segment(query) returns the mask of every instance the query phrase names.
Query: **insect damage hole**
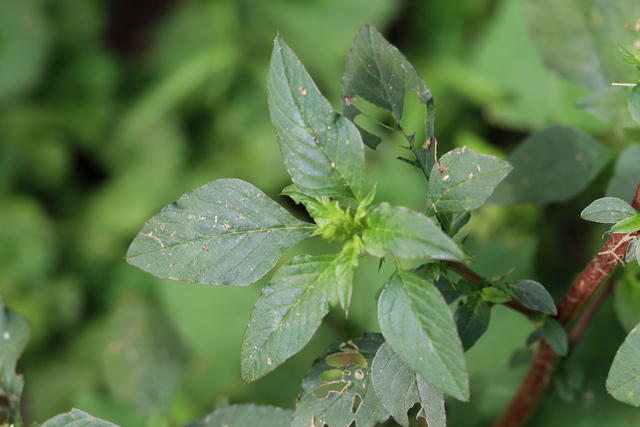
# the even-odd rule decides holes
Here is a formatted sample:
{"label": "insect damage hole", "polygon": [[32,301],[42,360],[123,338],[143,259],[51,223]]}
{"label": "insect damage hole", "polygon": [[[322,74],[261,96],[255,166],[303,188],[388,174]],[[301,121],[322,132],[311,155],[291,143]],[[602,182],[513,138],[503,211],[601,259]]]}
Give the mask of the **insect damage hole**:
{"label": "insect damage hole", "polygon": [[353,399],[351,408],[351,412],[355,415],[357,413],[361,406],[363,400],[359,393],[355,393]]}

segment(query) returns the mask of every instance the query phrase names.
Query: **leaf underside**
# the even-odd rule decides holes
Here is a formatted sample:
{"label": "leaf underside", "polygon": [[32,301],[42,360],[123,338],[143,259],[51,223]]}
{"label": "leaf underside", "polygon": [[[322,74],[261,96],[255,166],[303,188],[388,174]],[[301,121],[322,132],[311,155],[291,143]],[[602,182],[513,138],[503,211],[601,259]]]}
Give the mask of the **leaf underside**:
{"label": "leaf underside", "polygon": [[508,284],[505,290],[510,295],[527,307],[536,310],[555,316],[557,313],[557,308],[551,296],[545,288],[540,283],[530,280],[521,280],[513,284]]}

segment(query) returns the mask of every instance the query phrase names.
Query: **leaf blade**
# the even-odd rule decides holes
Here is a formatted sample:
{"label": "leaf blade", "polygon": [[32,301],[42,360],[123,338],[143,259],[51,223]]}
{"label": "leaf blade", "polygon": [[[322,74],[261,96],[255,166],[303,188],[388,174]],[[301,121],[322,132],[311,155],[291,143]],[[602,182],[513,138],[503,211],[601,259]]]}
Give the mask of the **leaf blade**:
{"label": "leaf blade", "polygon": [[238,404],[224,407],[217,409],[202,419],[194,421],[184,427],[210,427],[233,426],[260,426],[287,427],[290,425],[293,412],[292,410],[269,406],[261,406],[253,404]]}
{"label": "leaf blade", "polygon": [[637,325],[628,335],[615,356],[606,381],[606,386],[607,390],[615,399],[632,405],[638,407],[640,404],[640,325]]}
{"label": "leaf blade", "polygon": [[532,280],[521,280],[513,284],[506,284],[504,289],[507,293],[527,307],[536,310],[555,316],[557,313],[557,308],[551,296],[545,288],[539,283]]}
{"label": "leaf blade", "polygon": [[590,221],[602,223],[616,223],[635,215],[639,214],[630,204],[618,198],[612,197],[605,197],[596,200],[593,202],[583,210],[580,216],[584,219]]}
{"label": "leaf blade", "polygon": [[70,427],[80,425],[90,427],[117,427],[115,424],[96,418],[85,412],[74,408],[69,412],[55,416],[44,423],[41,427]]}
{"label": "leaf blade", "polygon": [[16,364],[26,345],[30,335],[30,327],[26,319],[14,311],[5,306],[1,296],[0,297],[0,339],[2,343],[0,346],[0,393],[8,402],[0,407],[0,413],[5,412],[15,419],[20,419],[20,404],[24,383],[22,375],[16,373]]}
{"label": "leaf blade", "polygon": [[471,348],[475,343],[486,331],[490,321],[491,309],[489,304],[479,295],[469,297],[465,303],[457,308],[454,314],[454,319],[456,323],[462,344],[465,351]]}

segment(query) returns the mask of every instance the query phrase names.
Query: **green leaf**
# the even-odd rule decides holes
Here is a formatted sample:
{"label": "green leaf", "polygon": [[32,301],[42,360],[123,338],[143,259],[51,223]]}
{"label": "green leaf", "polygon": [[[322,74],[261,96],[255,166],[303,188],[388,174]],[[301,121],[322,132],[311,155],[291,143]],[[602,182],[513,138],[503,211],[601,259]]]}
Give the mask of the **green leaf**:
{"label": "green leaf", "polygon": [[512,168],[508,163],[491,156],[480,154],[470,149],[463,147],[449,152],[442,156],[440,160],[441,166],[434,165],[431,171],[429,186],[428,206],[431,211],[440,213],[449,212],[455,213],[474,210],[482,206],[499,183],[508,175]]}
{"label": "green leaf", "polygon": [[207,415],[205,418],[189,423],[184,427],[225,427],[258,426],[281,427],[286,427],[290,426],[293,414],[292,410],[269,406],[262,406],[251,404],[244,404],[242,405],[233,405],[220,408]]}
{"label": "green leaf", "polygon": [[557,309],[550,294],[548,292],[540,283],[530,280],[521,280],[513,284],[505,284],[505,290],[507,293],[527,307],[536,310],[555,316],[557,313]]}
{"label": "green leaf", "polygon": [[531,134],[507,159],[513,165],[514,170],[495,191],[492,201],[501,204],[534,203],[545,203],[569,200],[586,188],[607,163],[607,153],[600,143],[584,132],[565,126],[553,126]]}
{"label": "green leaf", "polygon": [[58,415],[50,419],[39,427],[80,427],[78,426],[87,427],[117,427],[115,424],[99,419],[87,413],[77,409],[72,409],[70,412]]}
{"label": "green leaf", "polygon": [[638,407],[640,404],[640,325],[637,325],[629,334],[619,349],[614,359],[606,381],[606,386],[607,390],[615,399],[632,405]]}
{"label": "green leaf", "polygon": [[302,192],[312,196],[340,196],[353,197],[358,200],[362,197],[364,178],[364,146],[359,132],[353,123],[333,111],[328,101],[324,98],[307,72],[294,53],[281,38],[276,37],[267,80],[267,88],[270,114],[286,167],[294,182]]}
{"label": "green leaf", "polygon": [[398,257],[411,259],[428,257],[437,259],[460,260],[464,259],[464,255],[455,242],[448,236],[428,217],[418,212],[399,206],[394,206],[387,203],[381,203],[370,210],[367,219],[367,227],[363,233],[363,239],[366,251],[375,256],[380,257],[390,254]]}
{"label": "green leaf", "polygon": [[565,330],[559,322],[555,319],[547,316],[542,326],[542,335],[547,342],[556,353],[562,356],[566,355],[568,351],[568,338]]}
{"label": "green leaf", "polygon": [[625,219],[615,224],[611,229],[612,232],[617,233],[633,233],[640,230],[640,214],[636,214],[636,215]]}
{"label": "green leaf", "polygon": [[631,116],[636,123],[640,126],[640,85],[636,85],[631,91],[628,100],[628,106]]}
{"label": "green leaf", "polygon": [[491,309],[489,304],[480,295],[468,297],[464,304],[458,307],[454,314],[454,318],[463,347],[465,351],[469,350],[475,343],[486,331],[490,321]]}
{"label": "green leaf", "polygon": [[640,178],[640,170],[637,165],[640,164],[640,143],[636,143],[630,145],[620,152],[616,161],[614,168],[613,176],[610,180],[606,191],[606,195],[620,198],[624,200],[632,200]]}
{"label": "green leaf", "polygon": [[[614,294],[614,310],[620,324],[627,333],[631,331],[640,321],[640,280],[633,271],[625,269],[624,276],[617,281]],[[633,248],[634,256],[636,248]],[[628,248],[631,250],[631,243]]]}
{"label": "green leaf", "polygon": [[621,57],[623,61],[627,64],[636,66],[640,66],[640,49],[632,44],[626,43],[618,43],[618,50]]}
{"label": "green leaf", "polygon": [[510,368],[514,368],[530,362],[533,357],[533,350],[530,348],[519,348],[514,351],[511,356],[508,363]]}
{"label": "green leaf", "polygon": [[0,344],[0,395],[6,400],[0,407],[0,413],[4,412],[10,415],[14,419],[21,419],[20,414],[20,404],[24,383],[22,375],[16,373],[16,364],[26,345],[30,334],[30,327],[27,321],[22,316],[5,306],[0,295]]}
{"label": "green leaf", "polygon": [[504,303],[510,301],[512,298],[505,292],[497,287],[492,286],[488,287],[483,287],[480,295],[486,301],[490,303]]}
{"label": "green leaf", "polygon": [[543,332],[543,331],[542,327],[539,327],[535,329],[527,336],[525,343],[528,348],[530,346],[537,341],[542,338]]}
{"label": "green leaf", "polygon": [[272,268],[286,249],[313,233],[315,226],[297,220],[253,185],[237,179],[219,179],[189,192],[148,221],[130,246],[127,255],[127,262],[157,277],[209,284],[226,284],[234,286],[248,285],[258,280]]}
{"label": "green leaf", "polygon": [[636,237],[635,239],[631,240],[627,249],[626,255],[625,258],[625,262],[629,263],[637,259],[639,238]]}
{"label": "green leaf", "polygon": [[596,200],[583,210],[580,216],[584,219],[590,221],[602,223],[617,223],[630,217],[637,215],[639,213],[630,204],[620,199],[613,197],[605,197]]}
{"label": "green leaf", "polygon": [[[350,51],[342,83],[342,113],[353,122],[358,115],[364,114],[350,102],[355,98],[360,98],[376,106],[392,113],[397,123],[401,122],[404,112],[405,95],[410,91],[414,91],[418,96],[418,101],[426,107],[426,138],[431,141],[435,140],[434,124],[435,118],[435,110],[431,93],[415,69],[398,49],[387,41],[376,28],[366,24],[357,34]],[[433,164],[435,144],[429,144],[427,151],[419,146],[418,157],[422,167],[427,174]],[[367,146],[375,149],[381,141],[380,137],[358,127]]]}
{"label": "green leaf", "polygon": [[254,307],[244,335],[241,353],[241,371],[245,382],[255,381],[273,370],[287,359],[301,350],[309,341],[320,325],[323,318],[337,301],[338,282],[351,277],[340,274],[341,258],[335,254],[321,256],[300,256],[293,259],[276,273],[269,285],[264,288]]}
{"label": "green leaf", "polygon": [[467,400],[469,396],[468,375],[466,371],[463,349],[454,320],[445,301],[434,285],[406,271],[398,270],[384,286],[378,301],[378,318],[382,333],[398,355],[417,373],[436,387],[461,400]]}
{"label": "green leaf", "polygon": [[326,425],[336,427],[353,425],[362,426],[372,426],[385,420],[390,416],[376,395],[371,379],[371,364],[378,349],[384,341],[380,334],[367,333],[361,338],[342,343],[336,341],[330,344],[325,351],[313,364],[304,379],[291,426],[296,427],[321,426]]}
{"label": "green leaf", "polygon": [[375,390],[383,405],[391,414],[396,421],[403,426],[409,427],[409,419],[407,413],[416,403],[420,403],[420,409],[416,417],[426,419],[429,427],[446,427],[446,416],[444,404],[444,393],[439,390],[425,380],[408,366],[404,362],[393,350],[387,342],[380,346],[374,358],[372,366],[372,377]]}

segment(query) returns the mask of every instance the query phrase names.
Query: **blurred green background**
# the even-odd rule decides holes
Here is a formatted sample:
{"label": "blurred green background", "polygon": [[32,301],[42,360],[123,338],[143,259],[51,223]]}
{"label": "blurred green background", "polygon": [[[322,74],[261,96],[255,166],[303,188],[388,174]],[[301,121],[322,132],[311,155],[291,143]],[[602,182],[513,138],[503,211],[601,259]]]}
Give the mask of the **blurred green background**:
{"label": "blurred green background", "polygon": [[[613,127],[573,108],[587,91],[547,71],[527,35],[525,0],[297,0],[5,0],[0,2],[0,227],[0,292],[6,305],[24,315],[32,325],[32,338],[18,367],[26,379],[23,410],[27,424],[76,407],[123,426],[180,425],[229,402],[248,402],[293,407],[303,374],[329,341],[357,337],[364,331],[378,331],[375,298],[385,277],[374,260],[362,259],[347,324],[341,311],[332,312],[308,347],[263,380],[243,386],[239,368],[240,343],[249,314],[266,279],[243,289],[158,280],[126,264],[125,251],[146,220],[187,191],[218,178],[233,177],[251,182],[301,218],[306,214],[278,193],[289,182],[270,122],[265,87],[273,39],[277,33],[294,49],[334,108],[339,111],[340,82],[352,39],[363,24],[372,23],[410,59],[433,92],[437,111],[436,129],[441,153],[462,145],[504,158],[528,133],[554,123],[570,124],[593,133],[613,150],[624,148]],[[595,185],[570,203],[542,207],[484,208],[471,219],[469,245],[477,270],[491,277],[516,269],[510,277],[538,279],[558,298],[598,247],[602,231],[577,219],[582,208],[603,193],[614,168],[612,161]],[[471,404],[450,403],[450,426],[485,426],[509,399],[524,369],[507,369],[507,359],[533,328],[523,316],[498,307],[487,335],[468,353],[472,390]],[[536,425],[562,425],[574,411],[610,414],[639,423],[639,417],[604,393],[604,375],[625,332],[614,319],[610,301],[592,327],[608,331],[605,341],[598,333],[574,356],[581,382],[563,395],[554,391]],[[393,141],[367,153],[368,183],[378,182],[378,199],[419,209],[424,205],[424,182],[414,169],[393,159],[402,152]],[[333,248],[315,240],[297,246],[284,255],[282,263],[298,252],[323,253]]]}

